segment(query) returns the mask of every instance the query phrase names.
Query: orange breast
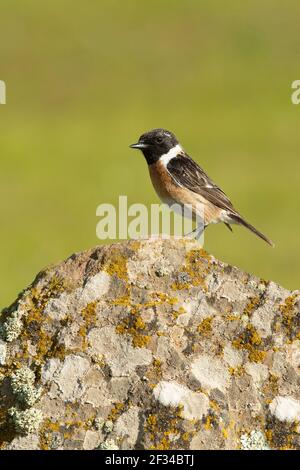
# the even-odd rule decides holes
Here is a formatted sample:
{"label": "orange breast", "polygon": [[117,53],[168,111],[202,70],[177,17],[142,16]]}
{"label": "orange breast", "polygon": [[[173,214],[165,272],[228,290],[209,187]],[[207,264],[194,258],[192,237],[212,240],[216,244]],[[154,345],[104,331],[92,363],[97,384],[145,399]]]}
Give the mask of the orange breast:
{"label": "orange breast", "polygon": [[194,213],[198,213],[202,217],[204,214],[204,223],[206,224],[218,222],[221,210],[212,204],[199,194],[195,193],[176,184],[162,163],[159,161],[149,166],[149,171],[152,183],[158,195],[163,202],[170,204],[186,204],[192,206]]}
{"label": "orange breast", "polygon": [[162,201],[173,199],[172,194],[174,190],[173,186],[174,186],[172,179],[162,163],[159,161],[149,166],[149,171],[151,179],[153,185],[155,190]]}

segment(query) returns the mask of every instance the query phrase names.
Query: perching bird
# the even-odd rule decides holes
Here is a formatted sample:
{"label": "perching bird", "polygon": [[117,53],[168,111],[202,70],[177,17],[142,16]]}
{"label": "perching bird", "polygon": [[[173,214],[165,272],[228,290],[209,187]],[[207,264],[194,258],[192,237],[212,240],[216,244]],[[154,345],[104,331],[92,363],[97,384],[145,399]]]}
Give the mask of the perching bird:
{"label": "perching bird", "polygon": [[[173,133],[164,129],[154,129],[142,135],[139,139],[138,143],[130,145],[131,148],[140,149],[144,155],[147,162],[151,179],[154,187],[161,200],[169,205],[176,204],[184,205],[189,204],[193,209],[193,215],[198,215],[197,211],[201,212],[203,219],[201,231],[210,224],[222,222],[232,231],[230,224],[238,224],[242,225],[250,230],[270,245],[274,246],[273,242],[244,219],[235,208],[227,196],[208,176],[204,171],[183,149]],[[193,231],[198,236],[201,234],[198,227]]]}

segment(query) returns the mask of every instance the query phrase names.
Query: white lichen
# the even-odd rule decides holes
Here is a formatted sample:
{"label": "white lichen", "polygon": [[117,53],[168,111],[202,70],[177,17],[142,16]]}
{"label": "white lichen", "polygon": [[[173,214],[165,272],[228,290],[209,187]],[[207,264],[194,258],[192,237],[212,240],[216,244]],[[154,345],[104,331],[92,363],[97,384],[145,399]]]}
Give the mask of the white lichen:
{"label": "white lichen", "polygon": [[106,441],[100,444],[98,448],[100,450],[118,450],[119,448],[113,440],[106,440]]}
{"label": "white lichen", "polygon": [[109,420],[108,420],[104,423],[103,428],[104,432],[108,434],[112,432],[114,427],[114,425],[113,421]]}
{"label": "white lichen", "polygon": [[63,292],[59,297],[51,298],[47,304],[44,311],[45,315],[48,315],[50,318],[61,319],[65,318],[72,306],[77,305],[78,310],[86,307],[89,303],[97,301],[108,292],[111,280],[111,276],[102,270],[94,276],[89,278],[85,285],[76,289],[71,293]]}
{"label": "white lichen", "polygon": [[54,375],[54,382],[58,385],[59,389],[59,393],[62,399],[66,401],[74,402],[80,399],[85,392],[86,387],[84,378],[90,369],[90,364],[89,360],[85,357],[73,354],[69,354],[65,359],[61,367]]}
{"label": "white lichen", "polygon": [[224,393],[225,393],[227,388],[229,387],[231,378],[227,368],[223,361],[218,358],[205,354],[199,356],[191,363],[191,372],[193,375],[200,383],[203,388],[208,390],[217,389]]}
{"label": "white lichen", "polygon": [[167,406],[176,407],[182,404],[183,399],[187,396],[188,392],[187,388],[175,382],[162,381],[154,388],[153,393],[155,397],[162,405]]}
{"label": "white lichen", "polygon": [[22,315],[20,311],[15,311],[8,317],[2,325],[0,325],[0,334],[1,338],[7,342],[11,342],[17,338],[20,334],[23,328],[23,323],[21,320]]}
{"label": "white lichen", "polygon": [[7,350],[7,346],[5,342],[1,340],[0,341],[0,365],[5,365],[6,359]]}
{"label": "white lichen", "polygon": [[40,398],[41,394],[41,388],[35,388],[35,375],[32,370],[25,366],[15,372],[11,376],[11,384],[12,390],[18,401],[30,407]]}
{"label": "white lichen", "polygon": [[261,431],[257,430],[253,430],[248,434],[244,434],[240,437],[241,447],[242,450],[270,450],[270,447],[269,447],[265,436]]}
{"label": "white lichen", "polygon": [[290,397],[277,396],[270,404],[269,407],[270,411],[278,420],[282,421],[291,422],[300,421],[300,401],[295,400],[294,398]]}
{"label": "white lichen", "polygon": [[184,386],[175,382],[161,381],[156,386],[153,391],[154,397],[164,406],[176,407],[181,406],[183,407],[182,414],[184,418],[189,420],[196,419],[200,419],[207,414],[209,407],[209,400],[207,396],[200,392],[195,392]]}
{"label": "white lichen", "polygon": [[104,424],[104,419],[100,417],[96,417],[98,418],[95,418],[94,422],[94,426],[96,430],[101,430],[103,428]]}
{"label": "white lichen", "polygon": [[24,435],[30,434],[38,431],[40,425],[43,419],[43,415],[41,411],[37,409],[33,408],[22,411],[17,409],[13,407],[8,410],[8,413],[12,422],[17,433]]}
{"label": "white lichen", "polygon": [[169,263],[167,261],[165,264],[161,264],[161,260],[160,262],[155,264],[154,266],[155,272],[155,274],[159,277],[169,276],[172,271],[172,269]]}

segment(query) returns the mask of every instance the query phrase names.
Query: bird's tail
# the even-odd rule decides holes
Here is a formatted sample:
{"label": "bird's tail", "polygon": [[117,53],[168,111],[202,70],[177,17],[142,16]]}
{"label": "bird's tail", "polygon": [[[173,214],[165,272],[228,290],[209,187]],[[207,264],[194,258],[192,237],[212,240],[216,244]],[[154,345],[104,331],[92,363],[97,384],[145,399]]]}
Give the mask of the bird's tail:
{"label": "bird's tail", "polygon": [[255,234],[266,242],[272,247],[276,246],[275,245],[271,240],[262,233],[259,231],[252,225],[245,220],[238,214],[231,214],[231,218],[238,224],[242,225],[247,228]]}

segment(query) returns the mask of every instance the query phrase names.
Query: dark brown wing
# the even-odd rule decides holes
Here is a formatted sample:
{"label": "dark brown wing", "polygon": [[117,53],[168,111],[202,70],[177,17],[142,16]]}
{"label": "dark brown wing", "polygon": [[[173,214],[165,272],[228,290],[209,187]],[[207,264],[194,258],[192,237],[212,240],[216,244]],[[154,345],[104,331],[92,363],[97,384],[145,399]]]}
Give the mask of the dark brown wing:
{"label": "dark brown wing", "polygon": [[[220,208],[228,211],[232,222],[243,225],[269,244],[269,245],[274,246],[273,242],[261,232],[257,230],[254,226],[247,222],[234,208],[231,202],[224,192],[208,177],[201,167],[196,164],[187,154],[183,153],[171,159],[168,163],[166,167],[170,175],[179,186],[184,187],[202,196],[211,203]],[[226,224],[229,227],[230,229],[230,225]]]}
{"label": "dark brown wing", "polygon": [[184,187],[202,196],[210,202],[222,209],[226,209],[231,212],[236,212],[231,202],[224,192],[211,180],[201,167],[186,154],[180,154],[173,158],[169,161],[166,168],[171,176],[179,186]]}

